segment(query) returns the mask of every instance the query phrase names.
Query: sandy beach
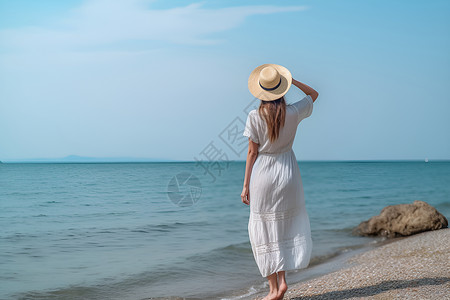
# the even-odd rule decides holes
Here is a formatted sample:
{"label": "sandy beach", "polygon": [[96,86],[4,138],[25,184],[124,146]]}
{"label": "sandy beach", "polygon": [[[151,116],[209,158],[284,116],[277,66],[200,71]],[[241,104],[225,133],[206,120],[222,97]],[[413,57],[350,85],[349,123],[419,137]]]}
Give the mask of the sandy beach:
{"label": "sandy beach", "polygon": [[334,272],[308,281],[290,285],[284,299],[414,299],[450,299],[450,253],[449,249],[450,229],[442,229],[406,237],[352,257],[348,259],[343,268]]}

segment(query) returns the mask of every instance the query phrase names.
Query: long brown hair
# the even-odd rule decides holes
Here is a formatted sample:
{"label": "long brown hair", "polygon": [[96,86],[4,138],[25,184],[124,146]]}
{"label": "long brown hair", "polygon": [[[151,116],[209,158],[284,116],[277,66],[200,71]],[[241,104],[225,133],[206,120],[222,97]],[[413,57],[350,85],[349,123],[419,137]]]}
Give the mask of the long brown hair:
{"label": "long brown hair", "polygon": [[273,101],[265,101],[261,100],[261,103],[258,109],[259,114],[265,119],[267,126],[268,130],[268,134],[270,142],[274,142],[278,138],[280,130],[284,125],[285,121],[286,109],[286,103],[284,97],[278,99]]}

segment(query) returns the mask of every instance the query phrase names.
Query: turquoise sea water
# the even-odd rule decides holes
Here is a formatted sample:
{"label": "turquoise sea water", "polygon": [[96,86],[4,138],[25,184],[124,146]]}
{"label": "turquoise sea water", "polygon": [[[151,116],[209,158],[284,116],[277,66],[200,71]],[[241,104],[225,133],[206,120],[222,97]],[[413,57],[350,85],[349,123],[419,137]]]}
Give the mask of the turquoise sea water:
{"label": "turquoise sea water", "polygon": [[[215,179],[204,173],[204,169],[193,163],[38,164],[0,164],[0,295],[0,299],[139,299],[178,296],[195,299],[222,299],[238,292],[251,293],[261,288],[264,282],[253,259],[247,232],[249,208],[240,201],[245,162],[231,162]],[[321,263],[331,257],[380,239],[351,236],[351,229],[389,205],[422,200],[434,206],[449,219],[450,215],[450,162],[299,162],[305,193],[306,207],[310,217],[314,247],[312,265]]]}

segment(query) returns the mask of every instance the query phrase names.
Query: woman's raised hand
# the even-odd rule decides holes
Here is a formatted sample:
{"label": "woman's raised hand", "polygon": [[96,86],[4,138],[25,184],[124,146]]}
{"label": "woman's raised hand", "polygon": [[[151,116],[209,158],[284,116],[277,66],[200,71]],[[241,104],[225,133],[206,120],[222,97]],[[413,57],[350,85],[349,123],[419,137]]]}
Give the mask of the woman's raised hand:
{"label": "woman's raised hand", "polygon": [[310,95],[313,101],[314,102],[318,97],[318,92],[309,86],[292,78],[292,84],[301,90],[307,95]]}

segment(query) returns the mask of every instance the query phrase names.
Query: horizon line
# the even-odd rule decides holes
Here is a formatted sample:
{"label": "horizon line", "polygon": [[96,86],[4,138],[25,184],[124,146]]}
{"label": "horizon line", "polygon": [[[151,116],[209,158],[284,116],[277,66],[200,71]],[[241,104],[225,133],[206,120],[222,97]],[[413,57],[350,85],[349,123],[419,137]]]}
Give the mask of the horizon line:
{"label": "horizon line", "polygon": [[[53,159],[45,160],[31,160],[8,160],[4,161],[0,160],[0,164],[111,164],[130,163],[128,164],[137,163],[199,163],[195,160],[185,160],[149,159],[121,160],[108,159],[100,160],[78,160],[80,161],[72,160],[51,160]],[[296,162],[422,162],[426,163],[433,162],[450,162],[450,159],[301,159]],[[245,163],[247,160],[224,160],[218,162],[239,163]],[[217,162],[214,160],[204,160],[200,162]]]}

